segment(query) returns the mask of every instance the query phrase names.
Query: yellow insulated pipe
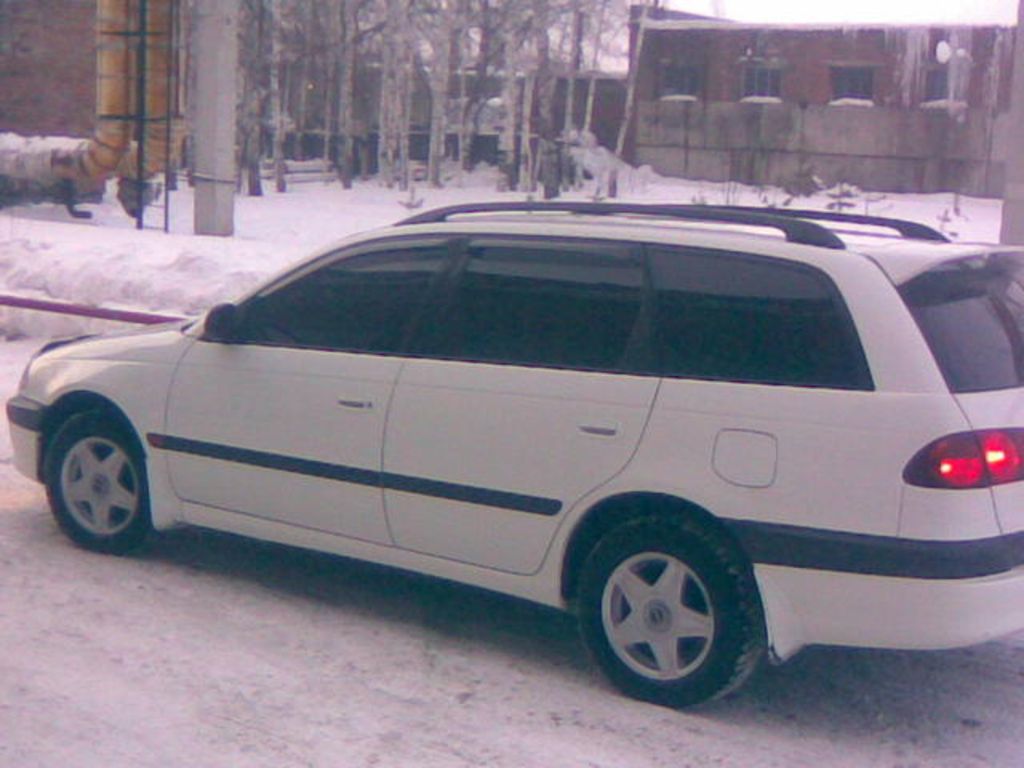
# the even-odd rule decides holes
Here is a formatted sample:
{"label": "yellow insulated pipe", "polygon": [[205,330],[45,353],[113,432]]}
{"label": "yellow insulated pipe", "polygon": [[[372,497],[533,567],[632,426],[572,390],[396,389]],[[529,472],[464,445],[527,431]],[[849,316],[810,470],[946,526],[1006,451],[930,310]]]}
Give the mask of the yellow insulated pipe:
{"label": "yellow insulated pipe", "polygon": [[73,152],[54,151],[51,161],[54,176],[83,182],[99,182],[111,176],[131,144],[132,126],[127,117],[131,110],[132,70],[132,28],[134,0],[97,0],[96,44],[97,48],[96,108],[97,122],[93,136],[84,147]]}
{"label": "yellow insulated pipe", "polygon": [[[137,88],[139,64],[137,50],[141,0],[97,0],[97,33],[96,126],[93,136],[84,147],[73,152],[54,152],[50,162],[55,176],[94,186],[113,175],[135,178],[138,160],[132,142],[136,114],[139,106]],[[145,176],[161,170],[168,151],[166,120],[170,107],[168,76],[174,65],[171,34],[172,0],[148,0],[146,33],[147,37],[145,111],[147,119],[144,129],[146,163]]]}
{"label": "yellow insulated pipe", "polygon": [[[70,205],[81,195],[101,191],[106,180],[117,174],[122,181],[119,198],[127,211],[137,213],[147,192],[134,182],[138,179],[138,147],[134,141],[140,101],[145,105],[145,119],[140,138],[145,149],[145,166],[142,176],[147,177],[162,170],[166,161],[175,158],[182,127],[180,119],[171,119],[178,106],[172,96],[173,73],[178,64],[172,27],[177,7],[175,0],[147,0],[144,30],[140,30],[142,0],[97,0],[96,45],[96,125],[92,137],[73,149],[33,149],[0,151],[0,175],[39,190]],[[144,32],[146,41],[145,72],[141,73],[139,50],[140,31]],[[145,94],[139,94],[140,74],[144,74]]]}

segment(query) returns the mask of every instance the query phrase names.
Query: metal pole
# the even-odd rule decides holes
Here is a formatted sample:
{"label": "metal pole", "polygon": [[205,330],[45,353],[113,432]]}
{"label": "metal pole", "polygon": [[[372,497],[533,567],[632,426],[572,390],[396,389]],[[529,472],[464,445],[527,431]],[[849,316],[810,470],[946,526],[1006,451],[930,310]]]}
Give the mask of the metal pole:
{"label": "metal pole", "polygon": [[140,0],[139,11],[139,25],[137,51],[138,71],[137,86],[136,137],[138,144],[135,186],[136,200],[136,230],[144,229],[144,219],[146,203],[144,187],[145,183],[147,107],[146,103],[147,87],[148,19],[148,0]]}
{"label": "metal pole", "polygon": [[172,0],[166,33],[167,55],[167,103],[165,117],[165,133],[166,139],[164,163],[164,216],[163,229],[165,233],[169,233],[170,227],[171,192],[171,185],[170,181],[173,133],[173,119],[177,111],[176,97],[177,93],[178,62],[176,56],[178,37],[178,26],[179,0]]}
{"label": "metal pole", "polygon": [[1011,88],[1011,101],[1005,161],[1005,180],[1000,237],[1000,242],[1007,244],[1024,244],[1024,0],[1019,0],[1017,25],[1015,33]]}
{"label": "metal pole", "polygon": [[234,200],[236,177],[235,138],[238,62],[239,0],[197,0],[195,20],[196,45],[195,132],[195,197],[194,222],[196,234],[229,236],[234,233]]}

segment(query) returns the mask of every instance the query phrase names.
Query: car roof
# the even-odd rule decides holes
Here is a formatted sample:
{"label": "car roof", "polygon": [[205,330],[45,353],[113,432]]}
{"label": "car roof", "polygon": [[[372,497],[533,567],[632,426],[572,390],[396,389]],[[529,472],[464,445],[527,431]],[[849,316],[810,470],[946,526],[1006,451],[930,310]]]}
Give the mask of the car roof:
{"label": "car roof", "polygon": [[420,213],[387,228],[347,239],[346,244],[378,240],[382,237],[430,234],[585,238],[684,245],[765,255],[826,268],[838,262],[869,262],[884,273],[893,284],[900,285],[942,263],[1002,251],[1018,252],[1020,248],[974,243],[950,243],[943,234],[927,226],[905,220],[821,211],[714,206],[621,203],[504,201],[451,206]]}
{"label": "car roof", "polygon": [[1022,252],[1020,247],[995,245],[982,243],[932,243],[922,244],[918,242],[898,239],[860,237],[849,237],[849,248],[867,256],[877,263],[895,285],[901,285],[944,262],[966,259],[999,252]]}
{"label": "car roof", "polygon": [[944,262],[1001,251],[1019,251],[1019,248],[973,243],[951,243],[944,234],[928,226],[908,220],[831,211],[721,206],[648,204],[609,202],[559,201],[554,202],[506,201],[466,204],[431,210],[400,222],[398,226],[446,224],[445,230],[475,231],[481,224],[488,233],[495,233],[495,224],[506,233],[524,234],[536,226],[544,236],[588,236],[639,241],[648,240],[678,242],[734,250],[750,250],[812,263],[845,258],[839,254],[858,254],[874,262],[897,286]]}

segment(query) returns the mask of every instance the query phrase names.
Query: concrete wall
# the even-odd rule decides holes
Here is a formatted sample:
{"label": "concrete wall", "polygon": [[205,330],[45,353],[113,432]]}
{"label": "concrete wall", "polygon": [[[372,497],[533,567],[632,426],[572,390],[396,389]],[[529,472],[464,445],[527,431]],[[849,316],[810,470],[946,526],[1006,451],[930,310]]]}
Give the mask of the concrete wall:
{"label": "concrete wall", "polygon": [[980,111],[966,110],[952,116],[944,109],[903,110],[877,107],[805,106],[790,104],[712,103],[667,101],[639,104],[635,159],[663,174],[718,181],[735,180],[747,183],[783,185],[808,169],[829,185],[842,181],[873,190],[899,192],[956,190],[975,195],[1000,196],[1002,191],[1002,152],[1006,127]]}
{"label": "concrete wall", "polygon": [[93,132],[95,106],[95,0],[0,0],[0,132],[10,131],[28,135],[57,135],[88,136]]}

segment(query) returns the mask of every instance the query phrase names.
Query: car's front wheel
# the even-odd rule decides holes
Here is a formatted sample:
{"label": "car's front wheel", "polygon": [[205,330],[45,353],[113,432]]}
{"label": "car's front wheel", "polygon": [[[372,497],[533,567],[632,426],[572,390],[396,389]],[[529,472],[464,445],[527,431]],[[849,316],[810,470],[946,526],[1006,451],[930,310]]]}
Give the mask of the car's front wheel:
{"label": "car's front wheel", "polygon": [[764,656],[766,644],[762,608],[750,569],[722,537],[694,522],[647,518],[623,525],[605,536],[590,555],[582,572],[579,607],[583,636],[590,650],[611,681],[630,696],[670,706],[688,706],[721,695],[738,686],[753,672]]}
{"label": "car's front wheel", "polygon": [[45,457],[44,475],[51,508],[60,528],[74,541],[85,548],[108,553],[122,553],[140,545],[151,529],[144,460],[136,441],[129,431],[97,411],[73,415],[59,429],[52,439]]}

